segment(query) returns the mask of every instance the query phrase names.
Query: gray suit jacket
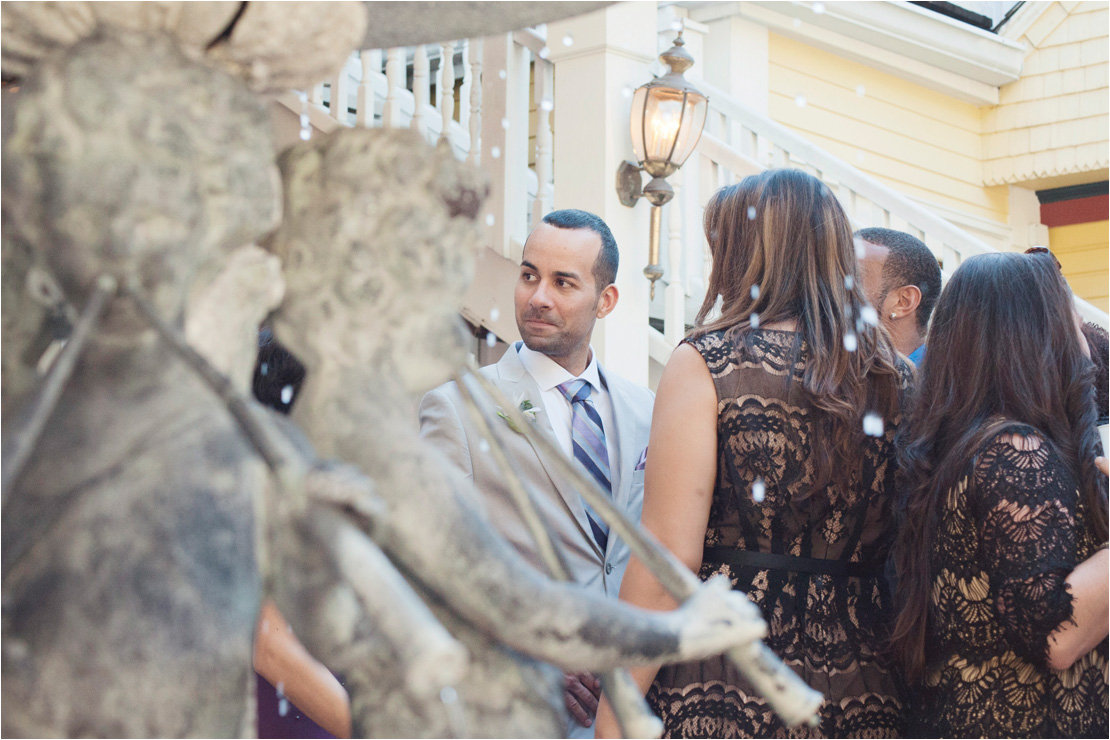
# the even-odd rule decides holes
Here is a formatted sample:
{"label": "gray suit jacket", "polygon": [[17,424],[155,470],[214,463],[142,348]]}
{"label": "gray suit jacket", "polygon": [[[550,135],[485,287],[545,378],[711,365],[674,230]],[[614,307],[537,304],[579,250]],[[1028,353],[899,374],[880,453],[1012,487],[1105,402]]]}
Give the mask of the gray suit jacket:
{"label": "gray suit jacket", "polygon": [[[531,445],[524,436],[506,429],[506,454],[524,484],[531,487],[544,518],[558,542],[576,582],[588,588],[615,598],[630,555],[627,544],[611,533],[604,554],[593,538],[579,492],[560,476],[551,458]],[[473,482],[490,522],[534,568],[547,573],[492,454],[483,450],[482,437],[470,419],[454,381],[426,393],[419,407],[421,436],[438,449],[449,462]],[[614,502],[634,521],[639,522],[642,506],[644,470],[635,470],[647,445],[654,397],[651,391],[598,368],[612,401],[618,452],[616,461],[610,461],[611,468],[619,471],[619,489],[613,493]],[[519,343],[511,347],[497,364],[480,369],[513,404],[527,398],[538,407],[541,403],[541,391],[516,354]],[[547,413],[537,413],[535,423],[553,434]]]}

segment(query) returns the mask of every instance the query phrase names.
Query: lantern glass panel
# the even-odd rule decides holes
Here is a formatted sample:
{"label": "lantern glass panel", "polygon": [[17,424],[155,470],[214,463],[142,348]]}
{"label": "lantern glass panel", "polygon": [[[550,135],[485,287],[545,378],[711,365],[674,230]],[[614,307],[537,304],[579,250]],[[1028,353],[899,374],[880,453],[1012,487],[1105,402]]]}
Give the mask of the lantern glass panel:
{"label": "lantern glass panel", "polygon": [[686,93],[686,99],[677,141],[670,159],[675,168],[681,167],[697,145],[704,126],[707,110],[707,98],[697,92],[691,91]]}
{"label": "lantern glass panel", "polygon": [[674,89],[662,87],[649,87],[643,121],[644,157],[642,161],[665,164],[670,158],[682,124],[684,108],[684,93]]}

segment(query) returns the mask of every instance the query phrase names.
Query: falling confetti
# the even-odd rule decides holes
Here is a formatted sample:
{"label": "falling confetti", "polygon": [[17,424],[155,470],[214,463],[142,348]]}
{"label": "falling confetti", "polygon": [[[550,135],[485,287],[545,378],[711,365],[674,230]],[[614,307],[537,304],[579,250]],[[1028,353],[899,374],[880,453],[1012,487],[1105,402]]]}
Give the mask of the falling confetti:
{"label": "falling confetti", "polygon": [[511,124],[510,119],[504,116],[501,120],[501,124],[503,129],[509,129]]}
{"label": "falling confetti", "polygon": [[492,321],[496,321],[500,318],[500,313],[499,308],[495,307],[490,310],[490,318]]}
{"label": "falling confetti", "polygon": [[792,25],[796,28],[800,28],[802,24],[801,20],[798,18],[794,18],[792,21]]}
{"label": "falling confetti", "polygon": [[858,340],[856,334],[852,332],[847,332],[844,336],[843,342],[845,350],[849,352],[852,352],[856,351],[858,344]]}
{"label": "falling confetti", "polygon": [[866,95],[866,89],[863,84],[859,84],[855,90],[858,96],[862,97]]}
{"label": "falling confetti", "polygon": [[752,486],[752,499],[757,503],[762,503],[765,498],[765,484],[762,478],[756,478]]}
{"label": "falling confetti", "polygon": [[[844,284],[846,289],[850,291],[854,288],[854,277],[851,275],[847,275],[844,280]],[[858,253],[858,247],[857,249],[857,255]]]}
{"label": "falling confetti", "polygon": [[553,109],[553,101],[549,98],[543,98],[540,102],[539,107],[542,111],[549,112]]}
{"label": "falling confetti", "polygon": [[861,318],[864,323],[871,326],[877,326],[879,322],[878,314],[875,308],[869,305],[866,305],[861,308]]}
{"label": "falling confetti", "polygon": [[548,47],[544,46],[539,50],[538,55],[542,59],[547,59],[549,55],[550,51]]}
{"label": "falling confetti", "polygon": [[760,325],[760,321],[759,314],[753,312],[750,316],[750,325],[752,329],[758,329]]}
{"label": "falling confetti", "polygon": [[634,90],[631,86],[626,85],[622,89],[622,95],[626,98],[631,98],[633,94]]}
{"label": "falling confetti", "polygon": [[573,36],[569,34],[567,34],[563,37],[562,42],[564,46],[569,47],[573,45],[574,41]]}
{"label": "falling confetti", "polygon": [[874,412],[867,412],[863,418],[863,430],[866,435],[874,437],[881,437],[884,432],[884,422],[882,417],[878,414]]}
{"label": "falling confetti", "polygon": [[863,150],[857,150],[855,156],[857,163],[861,163],[864,161],[865,157]]}
{"label": "falling confetti", "polygon": [[490,445],[488,441],[484,438],[479,441],[479,450],[484,453],[488,453],[490,450]]}
{"label": "falling confetti", "polygon": [[753,220],[757,217],[757,212],[754,206],[749,206],[747,210],[747,216],[749,220]]}
{"label": "falling confetti", "polygon": [[807,101],[806,97],[802,94],[797,94],[794,99],[794,102],[797,107],[802,108],[807,105]]}
{"label": "falling confetti", "polygon": [[683,24],[681,20],[676,19],[672,21],[670,25],[670,29],[674,32],[679,32],[683,30]]}
{"label": "falling confetti", "polygon": [[491,332],[487,332],[485,340],[488,347],[493,348],[497,342],[497,338],[495,334]]}
{"label": "falling confetti", "polygon": [[498,75],[501,80],[506,80],[507,78],[507,72],[505,69],[501,69],[500,71],[499,69]]}
{"label": "falling confetti", "polygon": [[280,397],[283,404],[287,405],[291,403],[293,396],[294,390],[292,385],[286,385],[281,389],[281,393]]}
{"label": "falling confetti", "polygon": [[487,226],[493,226],[495,222],[494,214],[490,213],[486,215],[485,221]]}
{"label": "falling confetti", "polygon": [[752,300],[758,300],[760,293],[760,287],[757,285],[751,285],[750,293]]}
{"label": "falling confetti", "polygon": [[825,13],[825,4],[822,2],[813,2],[812,9],[814,13],[819,15]]}
{"label": "falling confetti", "polygon": [[863,260],[866,256],[866,252],[863,240],[855,237],[854,242],[855,252],[858,260],[859,259]]}
{"label": "falling confetti", "polygon": [[494,146],[490,149],[490,154],[493,159],[499,159],[501,155],[501,151],[500,147]]}

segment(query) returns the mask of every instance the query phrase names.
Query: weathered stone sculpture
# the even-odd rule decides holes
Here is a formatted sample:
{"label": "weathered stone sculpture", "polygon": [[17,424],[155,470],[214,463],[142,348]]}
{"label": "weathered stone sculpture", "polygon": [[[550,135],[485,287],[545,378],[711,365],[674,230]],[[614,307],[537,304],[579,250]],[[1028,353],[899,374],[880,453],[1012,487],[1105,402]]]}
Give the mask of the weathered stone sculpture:
{"label": "weathered stone sculpture", "polygon": [[[112,296],[21,476],[5,494],[3,522],[3,729],[5,735],[228,736],[250,731],[247,696],[252,634],[261,593],[253,507],[267,473],[216,395],[188,368],[176,361],[129,300]],[[183,301],[196,265],[210,254],[253,240],[275,222],[278,204],[266,110],[239,82],[187,61],[169,40],[124,35],[80,42],[67,55],[46,60],[25,81],[3,153],[4,228],[38,249],[72,304],[82,307],[97,286],[113,282],[134,287],[161,315],[180,323]],[[5,443],[21,421],[18,408],[4,407]]]}
{"label": "weathered stone sculpture", "polygon": [[187,57],[215,64],[248,83],[256,91],[278,91],[294,87],[306,87],[335,74],[363,38],[368,9],[361,3],[339,2],[181,2],[177,0],[154,2],[87,2],[77,0],[57,3],[5,2],[0,17],[4,42],[1,54],[4,76],[23,76],[39,61],[53,54],[63,53],[73,44],[98,34],[126,31],[172,39]]}
{"label": "weathered stone sculpture", "polygon": [[[426,597],[438,616],[471,651],[471,673],[458,689],[469,734],[527,736],[561,734],[565,727],[559,674],[537,660],[572,670],[601,670],[618,666],[668,661],[749,641],[762,634],[763,624],[744,597],[711,587],[674,614],[651,614],[590,595],[574,586],[554,583],[525,565],[465,500],[465,483],[447,472],[417,437],[411,396],[443,381],[462,365],[465,355],[456,322],[456,307],[470,279],[479,242],[475,220],[485,189],[470,170],[442,150],[432,150],[410,131],[343,130],[329,137],[294,147],[280,158],[285,184],[285,216],[270,245],[286,264],[287,298],[275,316],[275,333],[309,368],[292,416],[322,455],[354,463],[369,474],[388,512],[373,537]],[[446,713],[405,697],[387,678],[388,667],[370,664],[346,675],[355,730],[378,736],[443,734],[451,730]],[[302,608],[294,594],[277,603],[294,625]]]}

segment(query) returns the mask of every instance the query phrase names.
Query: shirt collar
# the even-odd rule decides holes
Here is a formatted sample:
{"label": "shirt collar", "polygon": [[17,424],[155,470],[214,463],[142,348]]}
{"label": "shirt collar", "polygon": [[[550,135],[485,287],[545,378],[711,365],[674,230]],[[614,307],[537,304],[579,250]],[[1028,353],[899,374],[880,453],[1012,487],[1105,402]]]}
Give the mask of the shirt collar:
{"label": "shirt collar", "polygon": [[[546,392],[565,382],[577,379],[572,374],[546,355],[529,349],[525,344],[521,343],[518,350],[519,359],[524,367],[536,382],[542,392]],[[590,346],[590,360],[585,370],[577,377],[588,381],[595,391],[602,388],[596,354]]]}

